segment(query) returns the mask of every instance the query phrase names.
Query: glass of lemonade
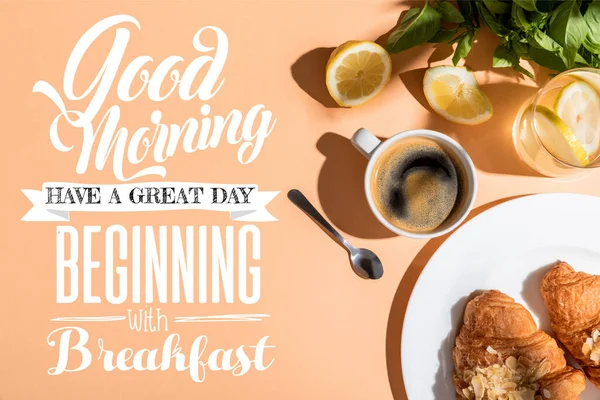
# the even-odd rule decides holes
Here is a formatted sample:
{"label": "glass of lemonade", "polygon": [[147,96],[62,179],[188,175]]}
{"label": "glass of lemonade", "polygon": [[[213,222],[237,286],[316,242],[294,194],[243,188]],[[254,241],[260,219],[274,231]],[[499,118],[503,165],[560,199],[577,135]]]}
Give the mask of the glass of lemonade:
{"label": "glass of lemonade", "polygon": [[600,69],[582,68],[564,72],[551,79],[540,91],[521,107],[513,126],[513,140],[519,156],[531,167],[544,175],[554,177],[563,177],[572,175],[590,168],[600,167]]}

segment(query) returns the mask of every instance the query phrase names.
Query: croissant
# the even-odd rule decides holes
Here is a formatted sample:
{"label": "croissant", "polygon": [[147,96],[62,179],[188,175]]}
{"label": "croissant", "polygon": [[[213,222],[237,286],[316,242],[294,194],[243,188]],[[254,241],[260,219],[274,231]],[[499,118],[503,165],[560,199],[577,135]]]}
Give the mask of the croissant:
{"label": "croissant", "polygon": [[573,357],[579,363],[590,380],[594,385],[600,388],[600,277],[581,272],[576,272],[567,262],[560,262],[547,273],[541,283],[541,290],[542,296],[550,315],[552,326],[559,340]]}
{"label": "croissant", "polygon": [[585,388],[585,377],[582,372],[567,365],[564,354],[554,339],[538,328],[531,314],[525,308],[503,293],[495,290],[490,290],[474,298],[466,306],[463,325],[460,330],[453,353],[454,369],[453,381],[458,399],[479,400],[483,399],[498,400],[540,400],[544,399],[575,400]]}

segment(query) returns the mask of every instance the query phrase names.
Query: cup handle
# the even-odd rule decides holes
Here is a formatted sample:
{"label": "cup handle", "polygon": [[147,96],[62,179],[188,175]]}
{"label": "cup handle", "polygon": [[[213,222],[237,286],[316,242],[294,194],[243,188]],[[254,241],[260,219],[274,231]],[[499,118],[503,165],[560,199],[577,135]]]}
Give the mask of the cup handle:
{"label": "cup handle", "polygon": [[382,142],[371,132],[364,128],[361,128],[355,132],[351,139],[353,146],[364,156],[369,160],[375,150]]}

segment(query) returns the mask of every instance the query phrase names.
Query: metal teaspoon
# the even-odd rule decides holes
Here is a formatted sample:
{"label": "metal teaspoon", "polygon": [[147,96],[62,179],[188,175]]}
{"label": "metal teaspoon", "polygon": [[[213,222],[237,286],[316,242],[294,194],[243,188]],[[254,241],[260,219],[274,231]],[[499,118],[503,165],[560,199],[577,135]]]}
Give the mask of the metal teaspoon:
{"label": "metal teaspoon", "polygon": [[338,232],[333,227],[313,206],[303,194],[298,189],[293,189],[288,192],[288,199],[294,204],[308,215],[315,222],[327,232],[331,237],[348,251],[352,267],[355,273],[361,277],[367,279],[378,279],[382,277],[383,273],[383,267],[382,263],[375,253],[367,249],[354,247]]}

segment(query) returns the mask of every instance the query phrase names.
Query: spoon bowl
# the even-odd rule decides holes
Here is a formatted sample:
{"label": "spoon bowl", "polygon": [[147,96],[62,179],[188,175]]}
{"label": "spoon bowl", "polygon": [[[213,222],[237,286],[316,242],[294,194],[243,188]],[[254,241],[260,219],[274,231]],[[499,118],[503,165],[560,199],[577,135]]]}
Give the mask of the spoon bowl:
{"label": "spoon bowl", "polygon": [[376,254],[371,251],[371,250],[363,248],[354,248],[350,253],[350,258],[353,270],[360,276],[366,279],[380,279],[383,275],[383,267],[382,263]]}

